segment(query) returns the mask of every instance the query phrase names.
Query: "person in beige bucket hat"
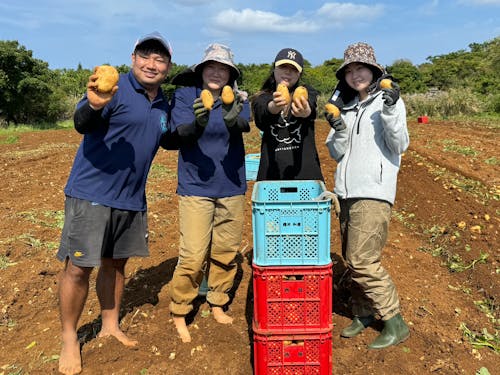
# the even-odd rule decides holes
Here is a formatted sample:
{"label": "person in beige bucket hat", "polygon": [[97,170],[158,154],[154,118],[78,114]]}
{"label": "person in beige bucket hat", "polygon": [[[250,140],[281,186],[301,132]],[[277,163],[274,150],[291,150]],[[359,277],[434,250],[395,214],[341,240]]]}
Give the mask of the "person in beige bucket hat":
{"label": "person in beige bucket hat", "polygon": [[[217,323],[230,324],[234,318],[225,313],[231,299],[229,293],[233,286],[237,270],[237,257],[242,239],[244,219],[245,195],[247,188],[245,169],[245,152],[242,133],[249,132],[250,107],[246,96],[236,88],[236,80],[240,73],[234,62],[231,48],[214,42],[207,47],[200,62],[175,77],[172,82],[178,86],[172,95],[169,126],[173,139],[177,139],[178,149],[177,191],[179,203],[179,255],[178,262],[168,288],[170,299],[169,308],[180,339],[184,342],[191,342],[191,337],[185,317],[193,311],[193,302],[200,294],[200,287],[206,279],[208,289],[204,294]],[[211,103],[202,100],[201,96],[211,98]]]}
{"label": "person in beige bucket hat", "polygon": [[234,57],[233,53],[229,47],[225,45],[217,43],[213,43],[208,46],[205,50],[205,52],[201,62],[195,65],[193,70],[198,73],[203,69],[203,67],[207,62],[212,61],[218,62],[226,65],[230,68],[231,74],[230,82],[236,80],[240,75],[240,71],[236,66],[233,61]]}
{"label": "person in beige bucket hat", "polygon": [[372,349],[382,349],[406,340],[410,334],[408,327],[402,318],[399,297],[394,283],[381,263],[382,251],[387,238],[392,206],[395,199],[397,179],[402,155],[409,145],[405,106],[399,95],[399,86],[393,81],[381,88],[382,79],[388,78],[382,66],[376,62],[374,48],[362,41],[348,46],[344,54],[344,61],[336,72],[339,82],[329,102],[340,107],[340,116],[326,114],[326,118],[332,127],[326,141],[330,154],[337,162],[334,192],[339,198],[341,209],[339,216],[343,257],[347,264],[353,317],[352,323],[341,331],[341,336],[348,338],[356,336],[375,321],[377,316],[385,324],[383,330],[368,347]]}

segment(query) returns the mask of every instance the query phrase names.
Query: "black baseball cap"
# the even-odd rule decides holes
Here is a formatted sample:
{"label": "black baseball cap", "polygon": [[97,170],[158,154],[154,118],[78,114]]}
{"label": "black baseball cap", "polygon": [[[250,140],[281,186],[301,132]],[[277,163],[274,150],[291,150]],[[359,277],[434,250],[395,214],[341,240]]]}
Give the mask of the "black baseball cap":
{"label": "black baseball cap", "polygon": [[292,48],[285,48],[280,51],[277,55],[274,62],[274,66],[279,66],[284,64],[288,64],[292,65],[301,73],[303,69],[303,57],[301,53],[296,50]]}

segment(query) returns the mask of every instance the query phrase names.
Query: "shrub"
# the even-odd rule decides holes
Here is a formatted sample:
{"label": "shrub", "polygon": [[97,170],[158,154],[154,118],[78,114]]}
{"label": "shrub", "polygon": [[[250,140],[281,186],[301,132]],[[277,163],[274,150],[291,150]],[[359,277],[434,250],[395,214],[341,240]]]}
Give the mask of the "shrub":
{"label": "shrub", "polygon": [[423,94],[417,94],[403,95],[407,110],[408,115],[422,115],[448,117],[459,115],[475,115],[481,113],[484,109],[486,103],[482,101],[469,89],[451,89],[447,92],[442,91],[430,92]]}

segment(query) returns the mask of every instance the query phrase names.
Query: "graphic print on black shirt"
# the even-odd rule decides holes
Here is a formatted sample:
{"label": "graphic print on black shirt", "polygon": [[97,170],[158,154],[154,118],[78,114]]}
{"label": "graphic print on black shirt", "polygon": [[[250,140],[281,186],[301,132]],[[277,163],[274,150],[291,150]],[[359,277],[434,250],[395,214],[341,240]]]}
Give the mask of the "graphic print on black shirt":
{"label": "graphic print on black shirt", "polygon": [[276,124],[271,124],[271,133],[276,141],[276,146],[275,151],[288,151],[294,149],[298,149],[302,141],[301,131],[301,124],[297,122],[296,117],[289,121],[285,118],[282,111],[279,122]]}

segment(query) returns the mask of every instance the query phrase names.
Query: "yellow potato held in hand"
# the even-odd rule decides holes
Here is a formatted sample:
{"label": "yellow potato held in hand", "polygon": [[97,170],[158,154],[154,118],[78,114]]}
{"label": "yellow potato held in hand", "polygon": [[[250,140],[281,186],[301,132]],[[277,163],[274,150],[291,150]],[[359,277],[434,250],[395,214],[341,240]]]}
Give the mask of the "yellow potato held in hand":
{"label": "yellow potato held in hand", "polygon": [[102,93],[109,93],[118,82],[119,78],[119,74],[117,70],[113,67],[109,65],[102,65],[97,67],[95,73],[97,76],[96,82],[97,86],[97,90]]}
{"label": "yellow potato held in hand", "polygon": [[205,89],[201,91],[200,97],[205,108],[209,110],[211,110],[214,104],[214,99],[210,91],[206,89]]}
{"label": "yellow potato held in hand", "polygon": [[392,82],[391,80],[386,78],[387,79],[382,79],[380,82],[380,87],[383,89],[391,89],[392,87]]}
{"label": "yellow potato held in hand", "polygon": [[233,103],[235,99],[235,96],[233,91],[231,87],[227,85],[223,87],[223,89],[221,95],[222,102],[227,105],[229,105]]}
{"label": "yellow potato held in hand", "polygon": [[308,99],[308,93],[307,89],[303,86],[298,86],[295,90],[293,94],[293,100],[294,102],[299,101],[303,96],[307,101]]}
{"label": "yellow potato held in hand", "polygon": [[325,108],[326,112],[332,114],[334,118],[340,116],[340,111],[338,107],[331,103],[327,103],[325,106]]}
{"label": "yellow potato held in hand", "polygon": [[281,93],[282,96],[285,100],[287,105],[290,103],[291,99],[290,94],[288,88],[285,84],[280,83],[277,85],[277,89],[276,91]]}

